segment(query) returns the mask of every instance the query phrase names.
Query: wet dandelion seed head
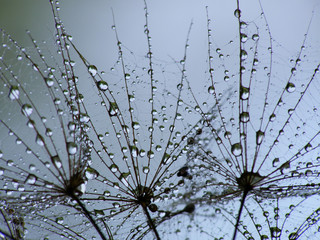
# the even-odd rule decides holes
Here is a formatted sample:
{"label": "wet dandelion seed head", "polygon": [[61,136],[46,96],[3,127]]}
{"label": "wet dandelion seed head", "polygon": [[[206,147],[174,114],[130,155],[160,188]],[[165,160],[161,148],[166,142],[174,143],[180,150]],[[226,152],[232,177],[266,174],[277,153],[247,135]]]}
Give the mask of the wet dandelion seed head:
{"label": "wet dandelion seed head", "polygon": [[[239,27],[238,46],[233,40],[222,47],[215,48],[208,19],[208,49],[206,77],[210,81],[195,95],[188,73],[188,53],[181,61],[176,61],[181,73],[170,75],[170,67],[164,67],[154,59],[151,37],[152,33],[147,19],[143,30],[147,40],[146,56],[143,63],[136,64],[136,59],[131,60],[115,21],[112,26],[116,36],[115,45],[118,49],[118,58],[108,72],[103,72],[82,55],[81,49],[74,45],[58,16],[59,3],[53,5],[57,35],[56,44],[61,61],[54,67],[54,61],[43,53],[33,39],[35,54],[29,53],[2,31],[4,42],[1,54],[1,78],[5,91],[0,93],[5,96],[12,115],[1,116],[1,125],[9,134],[9,140],[2,145],[0,176],[1,185],[1,207],[4,223],[9,221],[5,216],[12,215],[11,223],[18,228],[17,234],[23,233],[26,224],[32,223],[29,232],[78,239],[85,239],[99,236],[103,238],[156,238],[196,233],[207,236],[219,232],[227,239],[231,235],[224,229],[232,224],[239,237],[252,240],[256,235],[262,239],[279,239],[285,235],[294,240],[304,234],[304,228],[317,226],[319,212],[315,210],[310,211],[306,221],[292,230],[278,224],[287,221],[291,214],[298,214],[305,206],[305,198],[318,193],[317,185],[314,181],[318,175],[318,163],[315,159],[318,143],[317,124],[310,123],[316,116],[318,102],[314,97],[317,88],[314,84],[319,67],[301,83],[296,76],[302,72],[304,44],[297,60],[293,60],[289,72],[293,76],[278,76],[277,69],[271,68],[270,54],[281,50],[281,46],[275,45],[268,31],[261,30],[259,26],[265,26],[265,21],[254,23],[244,21],[245,10],[239,7],[233,12]],[[36,88],[30,89],[13,64],[7,64],[6,53],[15,48],[15,60],[25,64],[32,73]],[[78,78],[74,67],[82,64],[94,88],[92,95],[89,91],[80,92],[82,76]],[[27,216],[25,222],[11,213],[20,207],[22,217]],[[288,196],[296,205],[288,209],[283,202]],[[14,122],[21,120],[28,124],[22,126],[23,134]],[[232,57],[238,60],[236,70],[229,66]],[[204,224],[207,220],[215,222],[213,231]],[[243,208],[244,214],[237,219],[238,210]],[[38,89],[42,102],[35,98]],[[243,207],[237,206],[242,195]],[[9,204],[14,206],[8,210],[3,207]],[[11,155],[10,146],[17,146]],[[192,48],[187,41],[185,50]],[[266,47],[268,40],[274,45]],[[149,16],[147,6],[144,15]],[[280,63],[281,68],[288,63]],[[286,209],[284,214],[278,209]]]}

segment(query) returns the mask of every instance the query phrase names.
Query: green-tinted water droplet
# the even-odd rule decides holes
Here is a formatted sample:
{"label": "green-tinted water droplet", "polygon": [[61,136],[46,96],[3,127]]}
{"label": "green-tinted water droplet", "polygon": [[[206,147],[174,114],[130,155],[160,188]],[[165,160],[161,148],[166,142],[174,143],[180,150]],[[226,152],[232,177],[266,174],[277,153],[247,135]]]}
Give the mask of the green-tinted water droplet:
{"label": "green-tinted water droplet", "polygon": [[22,108],[21,110],[23,114],[24,115],[28,117],[29,116],[32,114],[33,110],[32,106],[29,104],[25,104],[21,106],[23,107]]}
{"label": "green-tinted water droplet", "polygon": [[259,40],[259,35],[257,34],[253,34],[252,36],[252,40],[256,41]]}
{"label": "green-tinted water droplet", "polygon": [[293,83],[289,82],[286,87],[286,91],[290,93],[294,92],[295,90],[295,85]]}
{"label": "green-tinted water droplet", "polygon": [[104,91],[106,91],[108,88],[108,84],[104,81],[102,80],[98,82],[97,85],[99,89],[99,90]]}
{"label": "green-tinted water droplet", "polygon": [[263,132],[259,130],[259,131],[256,132],[256,144],[259,145],[261,144],[264,137],[264,132]]}
{"label": "green-tinted water droplet", "polygon": [[89,167],[88,166],[85,172],[85,177],[86,175],[87,179],[94,179],[98,177],[99,175],[98,171],[93,168]]}
{"label": "green-tinted water droplet", "polygon": [[240,95],[242,100],[247,100],[249,97],[249,88],[248,88],[241,86],[240,91]]}
{"label": "green-tinted water droplet", "polygon": [[29,174],[25,181],[26,184],[31,184],[32,185],[36,183],[37,179],[37,177],[35,175],[31,174]]}
{"label": "green-tinted water droplet", "polygon": [[73,142],[68,142],[67,145],[67,150],[70,155],[75,155],[77,151],[77,145]]}
{"label": "green-tinted water droplet", "polygon": [[209,94],[213,94],[215,90],[214,87],[215,86],[209,86],[208,88],[208,92]]}
{"label": "green-tinted water droplet", "polygon": [[110,102],[109,112],[110,116],[114,116],[117,115],[117,114],[119,110],[118,111],[118,106],[116,102]]}
{"label": "green-tinted water droplet", "polygon": [[89,73],[93,76],[95,76],[97,73],[97,67],[93,65],[89,65],[88,68]]}
{"label": "green-tinted water droplet", "polygon": [[232,154],[237,157],[238,155],[239,157],[242,153],[242,147],[240,143],[236,143],[232,145],[231,150]]}
{"label": "green-tinted water droplet", "polygon": [[118,166],[115,164],[111,164],[113,165],[109,165],[111,166],[109,167],[112,173],[113,172],[114,173],[118,171]]}
{"label": "green-tinted water droplet", "polygon": [[44,144],[44,139],[43,138],[39,133],[36,137],[36,143],[41,146],[44,146],[45,142]]}
{"label": "green-tinted water droplet", "polygon": [[240,121],[245,123],[249,121],[250,120],[249,115],[249,113],[247,112],[242,112],[240,115]]}
{"label": "green-tinted water droplet", "polygon": [[241,16],[241,10],[240,9],[236,9],[234,12],[234,15],[236,18],[240,18]]}
{"label": "green-tinted water droplet", "polygon": [[136,130],[140,128],[140,124],[137,122],[132,122],[132,128]]}
{"label": "green-tinted water droplet", "polygon": [[248,38],[247,35],[242,33],[241,36],[241,42],[244,43],[246,42]]}
{"label": "green-tinted water droplet", "polygon": [[18,86],[11,86],[9,93],[9,96],[10,100],[14,100],[19,99],[20,92]]}
{"label": "green-tinted water droplet", "polygon": [[246,51],[242,49],[240,53],[241,62],[242,61],[243,61],[247,59],[248,55]]}
{"label": "green-tinted water droplet", "polygon": [[54,84],[54,80],[51,78],[46,78],[45,81],[48,87],[52,87]]}
{"label": "green-tinted water droplet", "polygon": [[145,174],[149,173],[150,170],[149,167],[143,167],[143,171]]}
{"label": "green-tinted water droplet", "polygon": [[270,229],[272,238],[279,238],[281,234],[281,229],[280,229],[277,227],[271,227]]}
{"label": "green-tinted water droplet", "polygon": [[130,151],[133,157],[137,157],[138,156],[138,152],[139,152],[137,147],[133,145],[130,146]]}
{"label": "green-tinted water droplet", "polygon": [[52,162],[56,168],[60,169],[62,167],[62,163],[61,160],[57,154],[55,157],[54,155],[51,159]]}

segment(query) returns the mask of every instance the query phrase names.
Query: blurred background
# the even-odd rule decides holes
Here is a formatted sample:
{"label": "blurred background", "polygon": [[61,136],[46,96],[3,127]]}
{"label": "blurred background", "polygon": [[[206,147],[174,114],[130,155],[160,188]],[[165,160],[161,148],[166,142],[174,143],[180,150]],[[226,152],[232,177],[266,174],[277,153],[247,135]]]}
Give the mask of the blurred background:
{"label": "blurred background", "polygon": [[[113,9],[119,36],[123,44],[136,54],[142,55],[146,54],[146,39],[143,33],[145,21],[144,16],[144,1],[116,0],[98,0],[94,1],[78,0],[60,1],[61,8],[60,15],[69,34],[74,37],[74,41],[87,58],[100,67],[108,67],[115,59],[109,56],[117,56],[116,42],[114,34],[110,27],[113,25],[112,14]],[[206,46],[206,13],[205,6],[208,6],[209,14],[212,21],[212,27],[216,44],[220,46],[227,43],[237,35],[237,20],[233,15],[237,2],[232,0],[224,1],[213,0],[191,1],[177,0],[173,1],[163,0],[161,1],[147,1],[150,15],[149,22],[154,54],[158,58],[163,59],[168,57],[181,58],[188,29],[191,21],[194,23],[190,38],[190,54],[197,59],[194,63],[198,62],[198,57],[205,59],[207,52],[198,50]],[[54,30],[51,9],[49,1],[40,0],[24,1],[15,1],[0,0],[0,28],[4,29],[16,39],[22,46],[32,46],[24,30],[30,30],[35,39],[39,41],[53,39]],[[304,1],[300,0],[270,0],[261,2],[271,30],[272,37],[290,52],[298,50],[301,44],[313,11],[319,11],[319,1],[315,0]],[[243,20],[248,21],[253,21],[259,17],[261,13],[259,1],[244,0],[240,1]],[[315,15],[312,26],[315,30],[320,24],[320,17]],[[320,35],[319,31],[310,29],[314,35],[314,39],[319,39]]]}

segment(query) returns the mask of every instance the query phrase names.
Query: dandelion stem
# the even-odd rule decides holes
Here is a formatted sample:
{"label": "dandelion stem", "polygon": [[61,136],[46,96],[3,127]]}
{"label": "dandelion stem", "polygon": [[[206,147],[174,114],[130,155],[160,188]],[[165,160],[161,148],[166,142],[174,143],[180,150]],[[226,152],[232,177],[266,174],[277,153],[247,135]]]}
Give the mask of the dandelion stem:
{"label": "dandelion stem", "polygon": [[240,220],[242,211],[243,209],[246,197],[249,191],[250,190],[245,189],[242,196],[241,203],[238,214],[237,218],[234,232],[233,237],[232,239],[235,240],[236,238],[237,233]]}
{"label": "dandelion stem", "polygon": [[142,205],[142,207],[144,211],[146,216],[147,216],[149,228],[150,227],[154,233],[157,240],[161,240],[161,239],[152,219],[147,208],[147,207]]}
{"label": "dandelion stem", "polygon": [[[94,227],[96,229],[100,236],[102,240],[107,240],[107,239],[102,232],[100,228],[97,224],[95,220],[92,217],[90,213],[85,206],[80,200],[78,197],[73,194],[72,196],[71,194],[72,199],[74,199],[79,205],[83,211],[85,215],[89,220]],[[109,238],[111,237],[110,235]]]}

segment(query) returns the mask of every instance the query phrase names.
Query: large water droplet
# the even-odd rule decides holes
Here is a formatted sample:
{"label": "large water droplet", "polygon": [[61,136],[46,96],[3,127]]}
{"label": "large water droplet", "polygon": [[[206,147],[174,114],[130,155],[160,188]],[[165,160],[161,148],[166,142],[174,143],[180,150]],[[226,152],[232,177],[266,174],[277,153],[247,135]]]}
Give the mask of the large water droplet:
{"label": "large water droplet", "polygon": [[67,149],[69,154],[71,155],[75,155],[77,151],[77,145],[73,142],[68,142],[67,145]]}
{"label": "large water droplet", "polygon": [[281,165],[280,170],[280,171],[282,174],[286,174],[290,172],[290,162],[288,161],[286,162],[285,163]]}
{"label": "large water droplet", "polygon": [[108,88],[108,84],[104,81],[100,80],[102,81],[100,81],[97,83],[98,87],[101,91],[106,91]]}
{"label": "large water droplet", "polygon": [[259,40],[259,35],[257,34],[253,34],[252,36],[252,40],[256,41]]}
{"label": "large water droplet", "polygon": [[209,86],[208,88],[208,92],[209,94],[213,94],[215,90],[214,86]]}
{"label": "large water droplet", "polygon": [[52,164],[53,163],[56,167],[56,168],[60,169],[62,167],[62,163],[60,158],[58,158],[60,157],[56,155],[56,156],[51,157]]}
{"label": "large water droplet", "polygon": [[231,150],[232,154],[237,157],[238,155],[239,157],[242,153],[242,147],[240,143],[236,143],[232,145]]}
{"label": "large water droplet", "polygon": [[281,233],[281,229],[280,229],[277,227],[271,227],[270,229],[272,238],[277,238],[278,239],[280,237]]}
{"label": "large water droplet", "polygon": [[241,33],[241,42],[244,43],[246,42],[248,38],[246,34]]}
{"label": "large water droplet", "polygon": [[250,120],[249,115],[249,113],[247,112],[242,112],[240,115],[240,121],[245,123],[249,121]]}
{"label": "large water droplet", "polygon": [[264,132],[263,132],[259,130],[259,131],[256,132],[256,144],[259,145],[260,145],[264,137]]}
{"label": "large water droplet", "polygon": [[29,104],[24,104],[22,107],[21,112],[22,110],[23,115],[27,116],[27,117],[31,115],[33,111],[33,109],[31,105]]}
{"label": "large water droplet", "polygon": [[32,184],[32,185],[36,183],[37,177],[35,175],[31,174],[29,174],[25,181],[26,184]]}
{"label": "large water droplet", "polygon": [[89,65],[88,68],[89,73],[93,76],[95,76],[97,74],[97,70],[96,66],[92,65]]}
{"label": "large water droplet", "polygon": [[113,165],[109,165],[111,166],[109,167],[112,173],[113,172],[114,173],[118,171],[118,166],[115,164],[111,164]]}
{"label": "large water droplet", "polygon": [[140,128],[140,124],[137,122],[132,122],[132,128],[136,130]]}
{"label": "large water droplet", "polygon": [[41,146],[44,146],[45,142],[44,144],[44,139],[43,138],[39,133],[36,137],[36,143]]}
{"label": "large water droplet", "polygon": [[110,102],[109,112],[110,116],[115,116],[118,112],[118,107],[116,102]]}
{"label": "large water droplet", "polygon": [[90,167],[87,167],[85,174],[88,179],[93,179],[98,177],[99,175],[98,171]]}
{"label": "large water droplet", "polygon": [[247,59],[248,55],[246,51],[242,49],[240,53],[241,62],[242,61],[243,61]]}
{"label": "large water droplet", "polygon": [[19,98],[20,90],[19,92],[18,86],[11,86],[9,93],[9,96],[10,100],[15,100]]}
{"label": "large water droplet", "polygon": [[289,82],[286,87],[286,91],[290,93],[294,92],[295,90],[295,85],[293,83]]}
{"label": "large water droplet", "polygon": [[248,88],[241,86],[240,91],[240,95],[242,100],[247,100],[249,97],[249,88]]}
{"label": "large water droplet", "polygon": [[139,152],[137,147],[133,145],[131,146],[130,147],[130,151],[133,157],[137,157],[138,156],[138,152]]}
{"label": "large water droplet", "polygon": [[240,9],[236,9],[234,12],[234,15],[236,18],[240,18],[241,16],[241,10]]}
{"label": "large water droplet", "polygon": [[46,78],[45,80],[48,87],[52,87],[54,84],[54,80],[51,78]]}

